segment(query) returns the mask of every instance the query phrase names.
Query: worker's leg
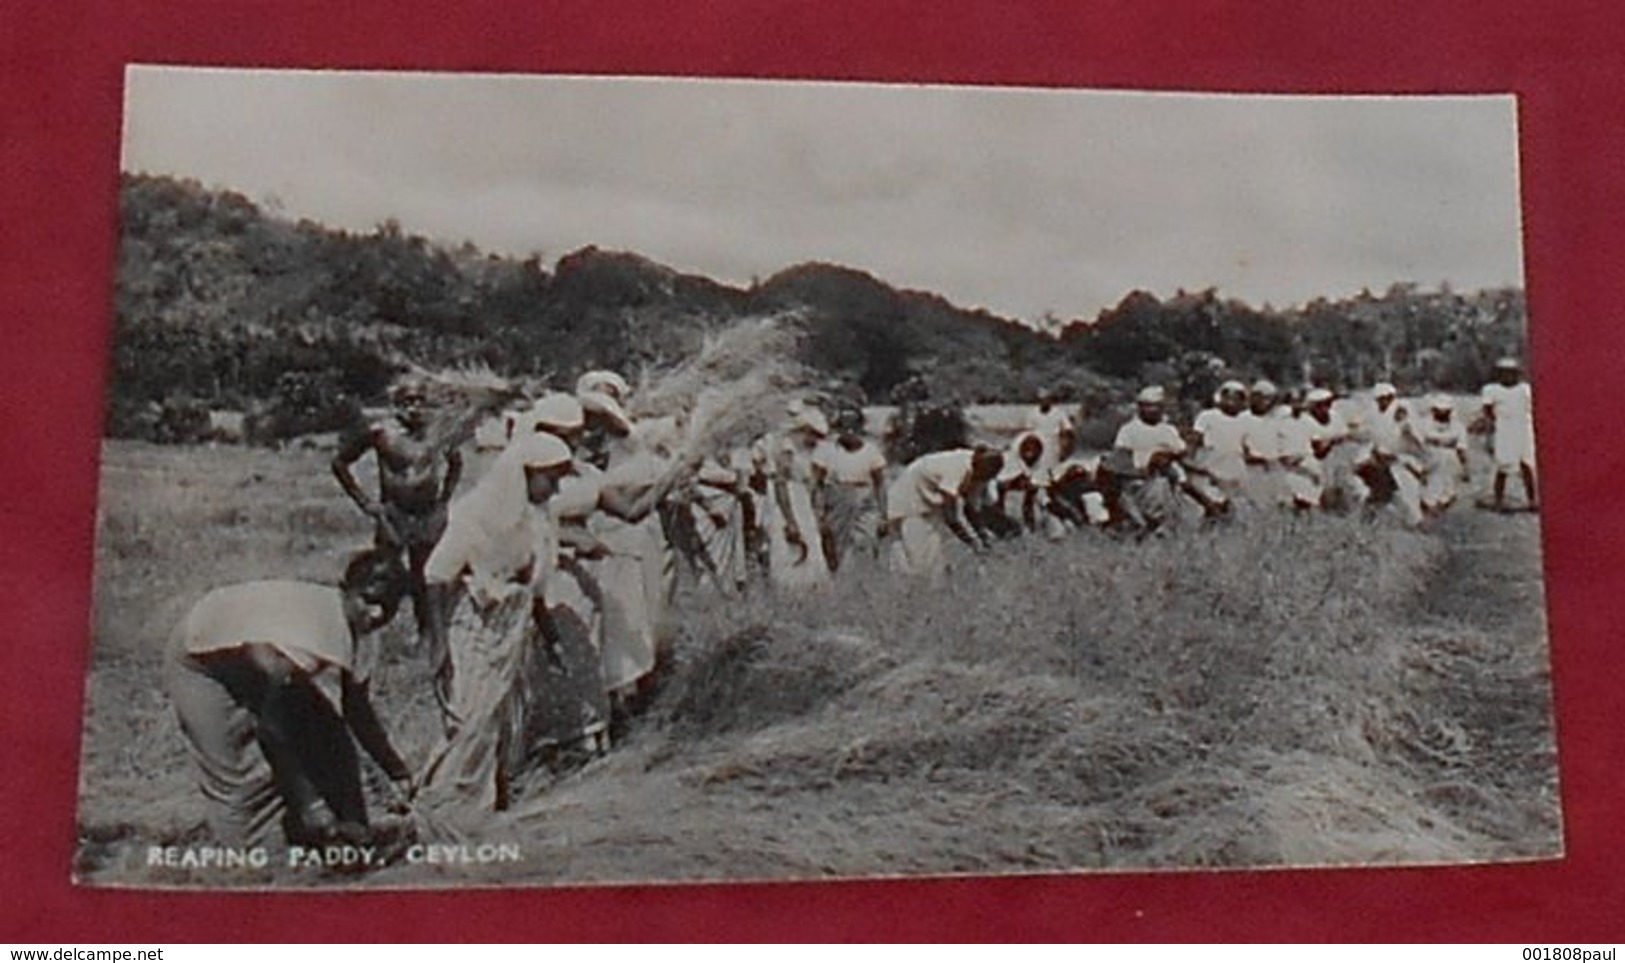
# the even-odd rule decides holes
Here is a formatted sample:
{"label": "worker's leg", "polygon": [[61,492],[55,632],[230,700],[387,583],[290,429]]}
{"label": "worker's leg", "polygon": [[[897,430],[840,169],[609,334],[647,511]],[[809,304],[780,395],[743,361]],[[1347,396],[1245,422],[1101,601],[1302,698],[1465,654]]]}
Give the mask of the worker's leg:
{"label": "worker's leg", "polygon": [[338,708],[307,678],[301,678],[284,690],[288,698],[284,707],[288,728],[294,739],[292,750],[300,771],[342,828],[347,827],[365,827],[368,822],[361,780],[360,761],[354,742]]}
{"label": "worker's leg", "polygon": [[1398,510],[1406,524],[1412,527],[1420,526],[1424,519],[1422,504],[1422,480],[1408,468],[1402,465],[1396,465],[1393,469],[1395,488],[1393,503]]}
{"label": "worker's leg", "polygon": [[[208,820],[215,842],[227,846],[262,845],[283,809],[267,762],[255,749],[255,726],[251,714],[221,679],[211,672],[211,665],[175,652],[166,661],[165,684],[197,771],[199,788],[208,801]],[[227,652],[213,654],[212,667],[223,669],[232,656]]]}

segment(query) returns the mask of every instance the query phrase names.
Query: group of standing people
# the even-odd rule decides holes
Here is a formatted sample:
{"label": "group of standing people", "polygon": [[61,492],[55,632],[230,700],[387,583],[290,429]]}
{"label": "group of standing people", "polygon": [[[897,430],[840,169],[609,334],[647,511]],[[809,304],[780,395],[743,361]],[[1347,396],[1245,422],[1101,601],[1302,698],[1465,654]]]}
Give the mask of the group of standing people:
{"label": "group of standing people", "polygon": [[[1288,397],[1266,381],[1225,383],[1188,428],[1172,424],[1162,388],[1146,387],[1108,453],[1076,452],[1078,427],[1068,411],[1046,398],[1009,446],[978,445],[928,453],[905,465],[892,466],[855,407],[827,412],[808,400],[791,401],[779,429],[729,451],[699,452],[680,444],[681,418],[639,422],[631,416],[631,387],[614,372],[593,371],[568,390],[541,393],[475,433],[473,482],[463,487],[465,456],[434,443],[424,387],[407,383],[393,392],[393,415],[341,447],[331,466],[344,491],[376,523],[374,545],[354,557],[339,588],[276,580],[229,586],[202,599],[178,629],[169,683],[221,843],[238,844],[262,837],[279,815],[288,840],[364,838],[368,825],[352,736],[393,780],[400,800],[451,814],[509,808],[523,776],[562,752],[602,753],[648,689],[660,658],[665,613],[682,567],[704,591],[814,590],[848,568],[942,579],[956,542],[977,550],[1022,532],[1057,538],[1080,528],[1153,531],[1187,509],[1220,518],[1280,507],[1296,511],[1389,505],[1415,525],[1451,508],[1468,476],[1467,429],[1450,398],[1435,395],[1413,412],[1389,385],[1373,386],[1369,403],[1354,413],[1323,388]],[[364,637],[388,621],[409,597],[439,714],[438,742],[419,766],[409,767],[390,742],[368,695]],[[1482,395],[1481,424],[1492,433],[1496,472],[1489,505],[1504,508],[1508,477],[1519,474],[1530,509],[1536,504],[1529,393],[1516,362],[1507,360]],[[378,496],[371,496],[352,471],[369,451],[378,461]]]}

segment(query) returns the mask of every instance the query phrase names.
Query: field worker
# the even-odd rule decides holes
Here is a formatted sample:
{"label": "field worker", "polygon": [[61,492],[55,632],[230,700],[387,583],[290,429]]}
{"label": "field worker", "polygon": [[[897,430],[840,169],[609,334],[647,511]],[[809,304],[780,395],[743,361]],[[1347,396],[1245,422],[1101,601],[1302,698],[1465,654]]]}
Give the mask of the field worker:
{"label": "field worker", "polygon": [[1077,426],[1075,419],[1060,403],[1060,399],[1055,391],[1047,390],[1040,394],[1036,409],[1030,413],[1026,421],[1026,430],[1037,434],[1043,442],[1044,450],[1042,469],[1047,469],[1071,455],[1076,444]]}
{"label": "field worker", "polygon": [[897,537],[890,555],[894,569],[905,574],[939,577],[946,568],[944,544],[938,527],[944,527],[956,538],[974,550],[986,549],[992,538],[974,526],[963,510],[965,501],[994,479],[1003,467],[1003,455],[989,448],[957,449],[926,454],[912,461],[892,483],[886,494],[887,529]]}
{"label": "field worker", "polygon": [[572,446],[572,471],[559,481],[558,490],[547,503],[548,514],[558,535],[559,545],[553,570],[547,574],[542,593],[544,605],[535,612],[538,630],[556,658],[527,660],[527,690],[531,695],[522,744],[548,753],[581,750],[593,755],[608,749],[611,709],[602,671],[603,592],[588,560],[601,557],[608,551],[587,527],[602,498],[602,471],[574,454],[573,448],[586,428],[585,409],[577,397],[561,392],[550,392],[531,405],[525,422],[531,431],[549,434]]}
{"label": "field worker", "polygon": [[1387,507],[1397,512],[1407,525],[1417,527],[1423,523],[1422,497],[1423,483],[1426,473],[1425,450],[1407,410],[1396,405],[1400,413],[1388,423],[1394,426],[1392,432],[1380,427],[1364,447],[1355,469],[1366,493],[1364,502],[1372,512]]}
{"label": "field worker", "polygon": [[1399,402],[1396,388],[1390,383],[1382,382],[1373,386],[1371,405],[1363,421],[1367,444],[1379,445],[1386,451],[1396,450],[1399,446],[1401,430],[1408,417],[1407,409]]}
{"label": "field worker", "polygon": [[1306,397],[1311,423],[1311,440],[1316,456],[1320,461],[1323,478],[1322,507],[1343,508],[1365,501],[1365,489],[1355,470],[1360,455],[1362,427],[1358,419],[1339,409],[1334,393],[1326,389],[1315,389]]}
{"label": "field worker", "polygon": [[732,463],[740,474],[742,485],[739,490],[742,515],[741,524],[750,579],[767,583],[770,579],[769,566],[768,501],[771,497],[771,483],[766,439],[758,439],[751,444],[742,457],[737,453],[732,454]]}
{"label": "field worker", "polygon": [[995,501],[1001,518],[1019,525],[1021,529],[1029,532],[1040,531],[1044,522],[1043,497],[1049,483],[1045,438],[1035,431],[1027,431],[1018,436],[1004,456],[1004,467],[994,481]]}
{"label": "field worker", "polygon": [[1428,402],[1428,416],[1415,425],[1416,434],[1424,449],[1425,479],[1420,498],[1424,514],[1435,517],[1447,511],[1458,497],[1458,485],[1467,483],[1470,479],[1466,426],[1455,415],[1454,401],[1447,395],[1435,394]]}
{"label": "field worker", "polygon": [[1305,395],[1303,404],[1288,403],[1277,407],[1273,420],[1277,423],[1277,454],[1278,476],[1286,494],[1286,506],[1303,513],[1321,506],[1325,481],[1322,462],[1316,453],[1314,441],[1318,425],[1309,410],[1308,398],[1312,396],[1319,400],[1320,396],[1314,393],[1325,389],[1314,389]]}
{"label": "field worker", "polygon": [[1345,419],[1334,409],[1335,395],[1331,390],[1321,387],[1309,389],[1304,398],[1303,413],[1308,417],[1311,434],[1311,442],[1314,456],[1323,462],[1330,458],[1336,449],[1350,441],[1349,428]]}
{"label": "field worker", "polygon": [[812,455],[831,431],[823,412],[799,399],[789,405],[787,428],[764,439],[770,488],[765,503],[770,575],[774,585],[800,590],[828,583],[831,569],[824,547],[828,540],[812,499]]}
{"label": "field worker", "polygon": [[487,810],[506,808],[511,798],[512,781],[529,749],[523,742],[526,706],[534,696],[526,687],[532,675],[528,661],[540,653],[558,659],[539,627],[538,618],[546,613],[545,587],[557,562],[558,536],[546,505],[574,470],[569,446],[552,435],[540,432],[516,437],[483,480],[453,505],[447,531],[425,569],[439,599],[449,600],[448,670],[442,673],[447,734],[424,773],[422,793],[428,804]]}
{"label": "field worker", "polygon": [[[584,687],[589,679],[600,688],[618,724],[630,710],[630,703],[655,667],[660,636],[659,620],[665,603],[665,542],[660,538],[658,510],[672,492],[690,480],[693,471],[659,456],[657,440],[644,455],[619,451],[607,472],[579,457],[548,507],[561,543],[557,579],[549,584],[549,604],[560,627],[592,628],[593,652],[600,660],[598,666],[576,672],[567,654],[562,661],[571,678],[555,680],[567,687],[586,721],[599,704]],[[584,429],[581,418],[544,419],[540,425],[572,446],[580,444]]]}
{"label": "field worker", "polygon": [[1052,519],[1066,528],[1106,527],[1113,520],[1112,507],[1115,501],[1112,482],[1100,456],[1075,456],[1067,459],[1051,469],[1047,494],[1047,500]]}
{"label": "field worker", "polygon": [[[330,464],[332,472],[349,498],[375,521],[375,546],[405,556],[410,577],[410,589],[420,640],[429,644],[432,659],[434,639],[423,569],[430,553],[446,528],[448,505],[462,473],[462,457],[455,449],[444,452],[430,436],[427,389],[420,381],[405,381],[392,391],[393,420],[380,422],[346,440]],[[376,501],[368,497],[353,473],[353,468],[369,451],[375,454],[380,495]]]}
{"label": "field worker", "polygon": [[1240,495],[1247,476],[1244,437],[1249,423],[1245,417],[1247,389],[1240,381],[1230,380],[1220,385],[1215,396],[1215,405],[1199,413],[1191,425],[1197,446],[1194,460],[1203,473],[1195,483],[1207,489],[1209,497],[1216,502],[1229,505]]}
{"label": "field worker", "polygon": [[814,509],[830,536],[826,553],[832,572],[855,553],[872,560],[878,559],[880,531],[885,515],[885,492],[887,461],[879,446],[864,436],[861,410],[846,410],[836,418],[834,437],[821,441],[811,456]]}
{"label": "field worker", "polygon": [[[1391,496],[1391,485],[1381,480],[1386,474],[1386,462],[1379,464],[1374,453],[1379,447],[1387,453],[1400,448],[1401,433],[1409,414],[1407,408],[1398,401],[1398,392],[1391,383],[1380,382],[1372,386],[1368,401],[1355,407],[1346,419],[1351,439],[1346,452],[1340,452],[1338,457],[1347,459],[1347,468],[1343,480],[1348,501],[1352,504],[1387,503]],[[1366,482],[1373,476],[1389,488],[1375,493]]]}
{"label": "field worker", "polygon": [[1501,358],[1495,365],[1495,381],[1485,386],[1481,394],[1482,416],[1492,429],[1492,451],[1495,467],[1490,507],[1498,511],[1505,510],[1505,490],[1508,473],[1516,470],[1523,482],[1527,510],[1538,510],[1536,488],[1534,436],[1531,389],[1521,376],[1521,366],[1515,358]]}
{"label": "field worker", "polygon": [[1175,509],[1174,492],[1183,492],[1195,499],[1209,516],[1222,514],[1225,509],[1223,503],[1192,484],[1182,461],[1188,450],[1188,445],[1176,426],[1165,419],[1166,393],[1160,386],[1150,386],[1141,390],[1136,398],[1136,415],[1120,428],[1112,446],[1120,462],[1125,462],[1130,470],[1125,474],[1129,481],[1124,493],[1128,508],[1141,514],[1152,528],[1168,519]]}
{"label": "field worker", "polygon": [[623,403],[614,391],[615,385],[609,384],[610,390],[577,390],[576,397],[582,405],[586,422],[582,435],[575,447],[582,457],[601,469],[607,468],[612,457],[618,453],[626,457],[636,450],[633,421]]}
{"label": "field worker", "polygon": [[1125,454],[1135,470],[1145,474],[1153,474],[1177,464],[1178,459],[1186,453],[1187,445],[1177,428],[1165,419],[1166,392],[1158,385],[1141,389],[1136,398],[1136,414],[1120,428],[1114,442],[1114,449]]}
{"label": "field worker", "polygon": [[390,742],[370,700],[366,669],[371,653],[360,651],[364,637],[390,620],[406,591],[407,574],[392,551],[375,549],[356,555],[348,564],[340,587],[293,581],[256,581],[214,589],[195,604],[174,632],[166,660],[165,685],[197,769],[200,788],[209,802],[208,820],[215,845],[238,847],[265,844],[278,817],[288,844],[315,845],[327,842],[367,843],[369,831],[359,763],[352,736],[395,783],[402,800],[414,793],[409,769]]}
{"label": "field worker", "polygon": [[609,551],[590,563],[604,591],[603,673],[620,720],[630,713],[649,690],[670,629],[666,615],[675,588],[676,554],[666,535],[660,506],[669,495],[686,487],[699,463],[671,457],[684,428],[676,417],[635,421],[625,419],[631,430],[621,433],[614,415],[621,415],[612,396],[589,392],[581,397],[589,413],[589,431],[598,409],[617,426],[607,439],[599,510],[591,516],[590,529]]}
{"label": "field worker", "polygon": [[1279,390],[1274,383],[1266,379],[1258,379],[1248,389],[1248,409],[1237,417],[1241,421],[1243,458],[1249,469],[1244,488],[1248,502],[1258,506],[1278,506],[1289,502],[1290,498],[1281,475],[1279,462],[1281,447],[1277,414],[1279,407]]}
{"label": "field worker", "polygon": [[746,473],[733,467],[742,459],[748,463],[748,451],[737,450],[706,457],[694,478],[690,505],[703,556],[701,567],[705,574],[718,588],[737,593],[745,589],[751,573],[746,546]]}

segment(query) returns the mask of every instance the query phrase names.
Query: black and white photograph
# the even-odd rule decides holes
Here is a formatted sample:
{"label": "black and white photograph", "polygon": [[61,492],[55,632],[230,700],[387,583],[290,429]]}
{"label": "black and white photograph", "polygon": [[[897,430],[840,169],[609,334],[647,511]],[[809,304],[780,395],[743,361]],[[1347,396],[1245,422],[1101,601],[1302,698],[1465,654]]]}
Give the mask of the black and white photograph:
{"label": "black and white photograph", "polygon": [[1543,583],[1535,422],[1521,236],[1517,100],[1509,95],[1314,96],[657,78],[138,67],[128,68],[90,635],[74,878],[80,885],[188,889],[442,888],[1469,864],[1558,859],[1564,851]]}

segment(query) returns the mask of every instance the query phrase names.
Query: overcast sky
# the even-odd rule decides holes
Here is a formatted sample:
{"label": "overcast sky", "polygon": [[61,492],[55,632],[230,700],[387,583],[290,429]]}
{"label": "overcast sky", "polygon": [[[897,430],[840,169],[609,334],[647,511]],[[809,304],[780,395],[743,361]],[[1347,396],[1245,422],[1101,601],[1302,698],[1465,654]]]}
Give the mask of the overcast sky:
{"label": "overcast sky", "polygon": [[673,267],[740,284],[809,259],[861,267],[898,286],[935,290],[957,303],[1019,318],[1092,316],[1137,287],[1163,295],[1215,285],[1226,294],[1282,306],[1407,281],[1465,289],[1522,282],[1514,102],[1510,97],[1392,98],[1246,97],[807,83],[132,68],[128,76],[124,169],[195,178],[335,227],[369,230],[387,218],[450,246],[470,240],[488,251],[555,258],[585,245],[636,251]]}

